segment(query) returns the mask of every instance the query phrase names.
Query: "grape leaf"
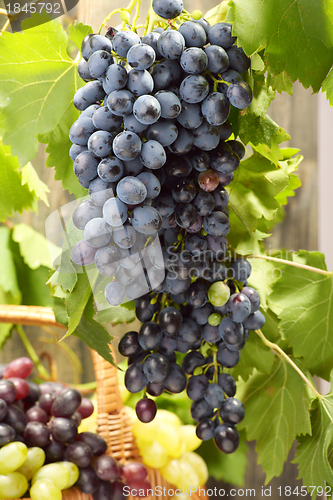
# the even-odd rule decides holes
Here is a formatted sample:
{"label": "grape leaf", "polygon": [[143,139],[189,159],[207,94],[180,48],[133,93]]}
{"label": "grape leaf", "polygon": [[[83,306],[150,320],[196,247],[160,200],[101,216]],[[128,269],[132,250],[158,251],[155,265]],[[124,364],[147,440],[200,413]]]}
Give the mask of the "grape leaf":
{"label": "grape leaf", "polygon": [[229,203],[231,230],[228,237],[235,250],[249,254],[258,250],[258,240],[268,236],[263,233],[256,232],[259,218],[263,217],[268,220],[272,220],[280,206],[274,197],[288,186],[288,176],[282,169],[277,167],[265,158],[257,153],[254,153],[251,157],[242,162],[236,171],[234,180],[228,187],[230,199]]}
{"label": "grape leaf", "polygon": [[[33,27],[22,33],[3,33],[0,39],[0,107],[2,107],[0,117],[0,128],[3,134],[3,143],[12,145],[12,154],[17,156],[20,164],[24,166],[34,157],[38,149],[37,135],[50,132],[56,128],[69,106],[73,106],[72,102],[73,96],[78,87],[76,72],[76,63],[67,55],[67,48],[68,38],[58,19],[53,21]],[[33,14],[32,19],[39,16]]]}
{"label": "grape leaf", "polygon": [[240,377],[246,382],[253,371],[255,368],[260,372],[270,374],[274,363],[274,356],[271,350],[263,344],[255,332],[250,332],[249,338],[241,352],[240,360],[236,367],[230,370],[231,375],[236,379]]}
{"label": "grape leaf", "polygon": [[253,91],[253,99],[250,106],[240,115],[245,118],[248,114],[253,114],[257,116],[266,117],[267,110],[270,104],[275,98],[275,93],[271,87],[267,84],[266,79],[264,74],[260,73],[261,74],[256,74],[249,79],[247,79]]}
{"label": "grape leaf", "polygon": [[233,32],[238,38],[238,42],[249,56],[259,49],[266,48],[265,53],[272,74],[277,75],[284,71],[289,75],[291,81],[299,80],[305,88],[312,87],[314,92],[318,92],[321,85],[332,65],[333,55],[333,10],[327,2],[317,2],[315,8],[312,0],[272,0],[268,2],[263,0],[231,0],[230,5],[230,19],[234,19]]}
{"label": "grape leaf", "polygon": [[30,192],[34,192],[36,197],[44,202],[46,206],[50,207],[49,206],[47,195],[50,191],[47,185],[39,178],[37,173],[32,164],[30,162],[21,169],[22,181],[22,186],[27,185]]}
{"label": "grape leaf", "polygon": [[13,212],[17,211],[22,214],[23,209],[31,210],[30,209],[36,210],[36,196],[29,189],[27,185],[22,186],[22,174],[19,170],[19,164],[16,157],[12,156],[10,152],[10,147],[3,145],[0,141],[0,156],[1,172],[0,195],[0,222],[5,221],[7,217],[12,216]]}
{"label": "grape leaf", "polygon": [[0,262],[0,286],[3,292],[10,292],[15,298],[16,296],[19,300],[21,295],[20,290],[18,285],[17,276],[15,265],[14,257],[10,247],[11,231],[8,227],[0,227],[0,253],[1,257]]}
{"label": "grape leaf", "polygon": [[[325,487],[325,483],[333,484],[333,476],[332,463],[329,459],[329,454],[332,450],[333,440],[333,395],[331,390],[330,394],[325,395],[325,400],[319,401],[315,400],[311,413],[311,417],[312,435],[300,436],[297,440],[299,444],[293,462],[298,464],[299,476],[303,481],[303,485],[310,486]],[[313,496],[316,497],[316,489]],[[333,382],[331,376],[331,383]]]}
{"label": "grape leaf", "polygon": [[323,92],[326,92],[326,96],[331,105],[333,105],[333,70],[331,70],[323,82],[322,89]]}
{"label": "grape leaf", "polygon": [[[32,269],[36,269],[40,266],[44,266],[50,269],[52,268],[52,264],[50,256],[50,248],[55,247],[51,242],[47,242],[46,238],[40,233],[36,231],[31,227],[23,223],[14,226],[12,237],[14,241],[19,244],[20,252],[26,264]],[[57,246],[55,251],[58,251]]]}
{"label": "grape leaf", "polygon": [[91,296],[87,303],[82,316],[73,334],[73,335],[78,337],[82,340],[92,349],[96,350],[105,360],[109,361],[112,365],[116,366],[110,350],[110,344],[113,338],[102,325],[96,322],[92,317],[95,313],[93,305],[93,297]]}
{"label": "grape leaf", "polygon": [[208,21],[210,25],[212,25],[225,21],[226,15],[229,9],[229,6],[227,1],[223,1],[208,11],[206,13],[203,17]]}
{"label": "grape leaf", "polygon": [[97,312],[94,318],[98,323],[105,324],[110,323],[114,326],[123,323],[129,323],[133,322],[136,318],[135,312],[121,306],[113,306],[115,307],[110,307],[106,309],[101,310]]}
{"label": "grape leaf", "polygon": [[[277,313],[281,321],[280,326],[282,334],[288,341],[293,350],[295,356],[304,358],[304,362],[311,372],[328,380],[332,366],[333,348],[332,326],[333,322],[333,275],[326,276],[310,271],[286,265],[277,265],[281,270],[281,277],[273,286],[273,291],[269,298],[270,307]],[[303,251],[298,255],[303,263],[315,267],[323,267],[324,263],[322,254]]]}
{"label": "grape leaf", "polygon": [[245,486],[245,476],[248,463],[247,453],[248,451],[248,446],[245,437],[244,432],[240,432],[240,443],[238,448],[235,453],[228,455],[221,453],[215,445],[212,439],[203,443],[196,451],[205,461],[207,465],[209,474],[212,477],[217,480],[223,480],[239,487]]}
{"label": "grape leaf", "polygon": [[263,60],[258,53],[256,53],[251,56],[251,70],[256,71],[264,71],[265,67],[265,64]]}
{"label": "grape leaf", "polygon": [[69,35],[70,39],[77,47],[80,51],[82,42],[85,36],[91,33],[93,33],[91,26],[85,25],[75,20],[74,25],[70,24],[68,29],[69,31]]}
{"label": "grape leaf", "polygon": [[[0,286],[0,304],[12,305],[18,305],[20,304],[21,296],[20,294],[15,296],[15,297],[9,292],[5,292]],[[4,323],[0,323],[0,347],[1,349],[5,342],[9,337],[13,326],[12,324]]]}
{"label": "grape leaf", "polygon": [[269,85],[275,90],[280,93],[285,92],[286,92],[290,95],[294,94],[293,93],[293,85],[289,77],[285,71],[283,71],[277,75],[273,76],[268,71],[267,80],[267,84]]}
{"label": "grape leaf", "polygon": [[284,360],[276,359],[273,369],[270,375],[255,372],[245,384],[238,384],[239,390],[235,396],[243,402],[246,411],[244,420],[237,426],[241,429],[246,429],[248,440],[257,440],[256,449],[258,456],[258,461],[266,474],[266,485],[273,477],[281,474],[290,449],[296,436],[311,433],[311,429],[309,413],[311,402],[311,398],[303,381],[296,371]]}

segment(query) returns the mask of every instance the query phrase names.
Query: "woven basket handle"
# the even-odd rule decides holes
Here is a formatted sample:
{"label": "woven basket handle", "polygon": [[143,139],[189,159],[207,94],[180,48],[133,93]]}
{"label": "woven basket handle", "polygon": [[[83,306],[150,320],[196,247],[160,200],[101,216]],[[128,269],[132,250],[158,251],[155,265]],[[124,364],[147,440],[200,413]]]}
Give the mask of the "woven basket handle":
{"label": "woven basket handle", "polygon": [[[116,414],[121,412],[123,405],[119,390],[117,368],[103,358],[95,351],[91,349],[91,353],[93,361],[95,374],[97,385],[97,393],[98,409],[99,413]],[[109,346],[114,360],[116,359],[113,347]]]}

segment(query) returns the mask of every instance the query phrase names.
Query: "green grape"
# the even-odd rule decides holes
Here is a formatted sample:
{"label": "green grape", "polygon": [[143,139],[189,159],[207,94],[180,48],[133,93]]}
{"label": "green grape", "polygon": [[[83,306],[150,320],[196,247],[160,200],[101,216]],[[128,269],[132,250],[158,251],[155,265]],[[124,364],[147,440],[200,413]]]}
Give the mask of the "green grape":
{"label": "green grape", "polygon": [[182,458],[178,461],[179,467],[179,471],[180,479],[174,483],[177,487],[181,489],[185,488],[186,489],[192,487],[199,487],[201,484],[199,476],[193,466],[189,462],[184,460]]}
{"label": "green grape", "polygon": [[201,456],[196,453],[190,452],[186,452],[181,459],[180,462],[184,463],[184,464],[192,466],[192,467],[196,473],[199,479],[199,485],[203,485],[207,482],[208,478],[208,471],[207,466],[205,462]]}
{"label": "green grape", "polygon": [[194,11],[193,11],[191,15],[194,20],[198,20],[202,18],[203,16],[201,11],[197,10],[196,10]]}
{"label": "green grape", "polygon": [[177,427],[173,426],[172,424],[164,423],[160,428],[155,439],[166,451],[168,455],[174,458],[177,458],[181,456],[185,450],[185,446],[183,446],[181,440],[179,432]]}
{"label": "green grape", "polygon": [[4,500],[7,499],[15,499],[19,498],[27,491],[28,487],[28,483],[26,478],[24,475],[17,472],[12,472],[5,475],[0,475],[0,498]]}
{"label": "green grape", "polygon": [[222,319],[222,316],[218,313],[213,313],[209,316],[208,321],[208,323],[212,326],[218,326],[220,323]]}
{"label": "green grape", "polygon": [[230,290],[228,286],[223,282],[214,282],[210,287],[208,291],[208,294],[209,300],[213,306],[218,307],[219,307],[227,303],[230,297]]}
{"label": "green grape", "polygon": [[31,500],[62,500],[62,494],[60,489],[49,479],[40,479],[36,481],[30,490],[30,494]]}
{"label": "green grape", "polygon": [[61,490],[65,489],[69,483],[70,478],[70,474],[66,467],[62,464],[57,463],[53,463],[44,466],[33,476],[32,480],[32,484],[41,479],[48,479],[52,481],[55,485],[55,486]]}
{"label": "green grape", "polygon": [[196,426],[192,425],[182,425],[179,430],[182,441],[184,442],[186,447],[186,451],[193,451],[199,447],[202,443],[202,441],[197,437],[196,432]]}
{"label": "green grape", "polygon": [[18,442],[15,442],[7,444],[0,449],[0,474],[5,474],[16,471],[25,461],[27,457],[28,453],[28,448],[24,443]]}
{"label": "green grape", "polygon": [[175,460],[170,460],[165,466],[160,469],[160,471],[163,477],[172,484],[175,484],[180,482],[181,478],[180,471],[179,460],[173,459]]}
{"label": "green grape", "polygon": [[139,445],[139,447],[143,460],[144,464],[153,467],[158,468],[162,467],[166,464],[168,460],[168,456],[167,452],[159,442],[155,441],[151,443],[146,443]]}
{"label": "green grape", "polygon": [[29,482],[32,478],[37,472],[44,464],[45,460],[45,453],[43,449],[37,447],[33,447],[28,449],[27,457],[25,461],[21,467],[17,471],[24,475]]}
{"label": "green grape", "polygon": [[79,468],[75,464],[71,462],[64,461],[62,462],[58,462],[62,465],[68,470],[70,476],[69,477],[69,481],[67,486],[65,487],[68,488],[69,488],[74,485],[77,481],[79,477]]}
{"label": "green grape", "polygon": [[155,438],[156,435],[158,431],[159,425],[156,419],[156,417],[152,422],[148,423],[142,423],[141,421],[137,420],[135,421],[132,429],[133,433],[133,434],[136,438],[146,442],[152,442]]}

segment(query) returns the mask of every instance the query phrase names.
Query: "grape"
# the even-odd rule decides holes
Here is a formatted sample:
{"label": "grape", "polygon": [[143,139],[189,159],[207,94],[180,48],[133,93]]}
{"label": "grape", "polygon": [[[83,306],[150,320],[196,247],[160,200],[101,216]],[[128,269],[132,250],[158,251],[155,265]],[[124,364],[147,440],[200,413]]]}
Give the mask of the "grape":
{"label": "grape", "polygon": [[232,453],[236,451],[239,445],[239,435],[237,430],[234,426],[226,424],[222,424],[217,427],[214,432],[214,439],[215,443],[219,450],[227,454]]}
{"label": "grape", "polygon": [[229,140],[228,142],[227,140],[227,145],[231,147],[232,151],[238,156],[240,160],[245,156],[246,151],[244,145],[240,142],[236,140]]}
{"label": "grape", "polygon": [[194,308],[198,308],[204,306],[206,303],[208,299],[208,289],[206,283],[203,281],[198,280],[191,284],[187,292],[187,300],[190,305]]}
{"label": "grape", "polygon": [[133,108],[133,113],[136,118],[140,123],[149,125],[156,122],[160,118],[161,114],[161,107],[159,101],[155,97],[148,95],[141,95],[135,102]]}
{"label": "grape", "polygon": [[121,179],[123,175],[124,171],[124,167],[122,161],[115,157],[108,157],[110,158],[105,158],[99,163],[98,167],[97,172],[100,178],[106,182],[115,182]]}
{"label": "grape", "polygon": [[154,397],[158,397],[159,396],[164,392],[164,388],[163,384],[158,384],[148,383],[147,388],[147,393],[152,396]]}
{"label": "grape", "polygon": [[127,61],[129,65],[138,70],[145,70],[151,67],[155,61],[156,54],[154,50],[151,46],[144,43],[139,43],[132,46],[127,53]]}
{"label": "grape", "polygon": [[213,326],[207,322],[203,327],[202,334],[204,340],[209,343],[216,343],[221,338],[219,332],[218,326]]}
{"label": "grape", "polygon": [[[73,246],[71,253],[71,260],[76,264],[82,266],[86,266],[92,264],[94,260],[97,249],[90,246],[85,240],[81,240]],[[0,387],[0,397],[1,395],[1,385]]]}
{"label": "grape", "polygon": [[0,446],[3,446],[10,442],[14,440],[15,436],[15,431],[10,425],[1,422],[0,425]]}
{"label": "grape", "polygon": [[157,408],[156,404],[153,400],[146,398],[145,398],[138,401],[135,408],[136,414],[139,420],[144,423],[148,423],[154,420],[157,410]]}
{"label": "grape", "polygon": [[73,163],[77,157],[81,152],[86,151],[87,151],[87,149],[86,145],[82,146],[80,145],[72,144],[72,145],[69,152],[70,158],[72,159]]}
{"label": "grape", "polygon": [[88,42],[92,53],[96,52],[97,51],[102,50],[106,51],[110,53],[112,48],[112,46],[110,42],[106,37],[99,35],[92,35],[94,36],[90,37]]}
{"label": "grape", "polygon": [[172,190],[172,195],[176,202],[181,203],[188,203],[192,201],[195,197],[196,193],[196,188],[194,182],[190,180],[185,178],[186,179],[181,179],[177,181]]}
{"label": "grape", "polygon": [[248,84],[243,81],[230,84],[227,91],[227,96],[231,104],[235,107],[239,109],[244,109],[250,106],[253,98],[252,91]]}
{"label": "grape", "polygon": [[75,389],[70,389],[65,390],[62,394],[57,397],[53,403],[51,409],[51,414],[55,417],[69,417],[75,413],[80,406],[82,398],[80,393]]}
{"label": "grape", "polygon": [[162,223],[162,219],[158,211],[154,208],[150,206],[142,206],[134,208],[132,213],[131,220],[132,225],[136,231],[142,234],[147,235],[155,235],[161,228]]}
{"label": "grape", "polygon": [[203,418],[211,417],[213,413],[213,410],[207,403],[204,399],[202,399],[198,401],[194,401],[191,406],[191,415],[194,421],[200,422]]}
{"label": "grape", "polygon": [[214,149],[218,146],[220,139],[219,128],[215,127],[211,125],[208,122],[204,121],[197,129],[193,130],[194,140],[194,145],[201,149],[205,151],[210,151]]}
{"label": "grape", "polygon": [[16,471],[24,475],[29,482],[37,471],[44,465],[45,459],[45,453],[43,449],[36,447],[27,449],[27,456],[24,462]]}
{"label": "grape", "polygon": [[120,305],[123,301],[125,297],[125,293],[126,293],[124,285],[115,281],[108,284],[105,289],[105,297],[108,303],[112,306],[116,306]]}
{"label": "grape", "polygon": [[148,381],[153,383],[157,383],[159,384],[164,383],[168,376],[169,375],[170,367],[169,363],[167,359],[164,355],[157,353],[153,353],[155,354],[151,354],[145,359],[143,367],[143,371]]}
{"label": "grape", "polygon": [[[199,151],[201,152],[197,152],[191,156],[191,163],[193,166],[193,168],[199,172],[202,172],[208,169],[210,165],[210,159],[209,155],[205,152],[203,151]],[[200,111],[201,113],[201,108]]]}
{"label": "grape", "polygon": [[205,231],[209,234],[213,236],[226,236],[230,230],[230,223],[229,219],[223,212],[219,211],[214,211],[210,216],[204,217],[203,222],[203,227]]}
{"label": "grape", "polygon": [[194,47],[190,47],[185,50],[182,54],[180,60],[180,64],[182,68],[186,73],[190,74],[197,75],[205,71],[206,67],[207,69],[208,59],[206,53],[200,48]]}
{"label": "grape", "polygon": [[146,138],[149,140],[153,140],[157,141],[164,147],[168,146],[175,142],[178,136],[178,130],[176,126],[173,121],[169,120],[159,120],[159,121],[149,126],[149,127],[146,133]]}
{"label": "grape", "polygon": [[126,204],[135,205],[142,203],[145,199],[147,195],[147,190],[143,182],[139,179],[131,176],[127,176],[120,180],[117,186],[117,194],[121,201]]}
{"label": "grape", "polygon": [[142,162],[147,168],[154,169],[159,169],[165,164],[166,160],[166,155],[165,151],[163,147],[160,143],[155,140],[148,140],[147,142],[143,143],[141,152],[141,156],[140,158]]}
{"label": "grape", "polygon": [[113,484],[108,481],[100,481],[99,484],[97,491],[93,494],[93,500],[114,500],[114,488]]}
{"label": "grape", "polygon": [[92,133],[96,130],[91,118],[85,117],[80,117],[71,127],[69,134],[69,138],[72,143],[77,145],[86,146],[88,142],[88,140]]}
{"label": "grape", "polygon": [[74,162],[74,172],[76,176],[80,176],[82,180],[90,181],[96,177],[97,173],[98,159],[94,156],[88,151],[84,151],[79,154],[76,158]]}
{"label": "grape", "polygon": [[94,52],[89,58],[87,64],[87,68],[91,76],[92,77],[98,79],[103,78],[109,66],[113,61],[113,59],[110,53],[104,50],[98,50]]}
{"label": "grape", "polygon": [[[228,303],[228,310],[230,318],[235,322],[240,323],[244,321],[251,313],[251,302],[245,294],[241,293],[236,293],[231,296]],[[229,343],[231,342],[225,341]]]}
{"label": "grape", "polygon": [[145,466],[139,462],[127,462],[123,467],[123,476],[126,481],[132,483],[130,482],[137,481],[143,481],[147,476],[147,470]]}
{"label": "grape", "polygon": [[224,422],[235,425],[239,423],[244,419],[245,413],[244,407],[240,401],[232,397],[228,397],[223,403],[221,407],[221,417]]}
{"label": "grape", "polygon": [[90,399],[86,398],[82,398],[81,404],[80,405],[77,411],[81,416],[83,419],[87,418],[92,415],[94,411],[94,407]]}
{"label": "grape", "polygon": [[179,205],[178,206],[176,210],[176,219],[177,223],[180,227],[189,229],[196,222],[197,218],[197,213],[194,207],[194,206],[189,203],[183,203]]}
{"label": "grape", "polygon": [[[3,399],[0,399],[0,421],[1,421],[6,417],[8,409],[7,404]],[[0,446],[2,446],[1,444],[0,442]]]}
{"label": "grape", "polygon": [[109,155],[112,151],[112,144],[114,136],[108,132],[103,130],[99,130],[90,135],[88,142],[88,149],[90,153],[99,158],[103,158]]}
{"label": "grape", "polygon": [[151,199],[155,198],[159,195],[161,188],[160,182],[157,177],[149,172],[142,172],[136,177],[139,179],[144,183],[147,189],[147,197]]}
{"label": "grape", "polygon": [[86,224],[91,220],[96,217],[102,217],[102,209],[92,204],[89,200],[85,200],[78,205],[74,211],[72,217],[74,226],[79,229],[83,230]]}
{"label": "grape", "polygon": [[38,406],[34,406],[27,410],[26,412],[26,416],[29,422],[30,421],[34,421],[39,422],[43,424],[47,424],[49,417],[47,413],[43,409]]}
{"label": "grape", "polygon": [[78,110],[83,111],[91,105],[92,105],[99,101],[103,100],[105,96],[105,92],[102,85],[99,81],[88,82],[85,86],[77,90],[74,96],[73,101],[74,105]]}
{"label": "grape", "polygon": [[87,61],[92,53],[92,49],[89,44],[89,41],[93,34],[89,34],[85,36],[81,44],[81,53],[83,58]]}
{"label": "grape", "polygon": [[[190,315],[190,318],[194,320],[197,324],[202,325],[202,326],[207,324],[209,316],[212,314],[213,310],[213,306],[208,302],[204,306],[193,310]],[[203,328],[203,337],[205,340],[205,328]]]}
{"label": "grape", "polygon": [[238,47],[234,45],[227,49],[227,52],[229,60],[229,69],[235,70],[239,73],[244,73],[250,68],[251,64],[251,60],[245,53],[242,47]]}
{"label": "grape", "polygon": [[121,57],[125,58],[129,50],[132,46],[140,43],[140,38],[137,34],[132,31],[120,31],[116,33],[112,41],[113,50]]}
{"label": "grape", "polygon": [[158,311],[158,303],[154,304],[151,303],[151,297],[149,296],[145,296],[137,299],[135,304],[135,308],[136,318],[143,323],[147,321],[151,321],[153,317],[154,313]]}
{"label": "grape", "polygon": [[181,103],[178,97],[174,93],[164,90],[159,90],[154,96],[160,104],[161,108],[161,117],[167,119],[173,119],[177,117],[180,113],[182,109]]}
{"label": "grape", "polygon": [[[28,487],[28,483],[24,475],[18,472],[12,472],[5,475],[0,475],[0,495],[2,499],[18,498],[22,497],[25,492],[27,491]],[[51,500],[59,500],[59,496],[57,498]]]}
{"label": "grape", "polygon": [[90,432],[82,432],[76,437],[76,441],[82,442],[88,445],[91,449],[95,457],[103,454],[106,453],[107,447],[107,445],[103,438],[98,435],[98,434]]}
{"label": "grape", "polygon": [[50,429],[52,436],[56,441],[65,442],[69,442],[75,439],[77,432],[77,427],[73,420],[67,418],[57,417],[51,421]]}
{"label": "grape", "polygon": [[210,169],[200,173],[198,177],[198,184],[201,189],[206,192],[211,192],[215,191],[219,184],[219,179],[217,173],[213,170]]}
{"label": "grape", "polygon": [[211,158],[211,165],[213,169],[219,172],[226,173],[230,173],[237,169],[239,165],[239,159],[237,155],[230,150],[225,150],[220,151],[215,151]]}
{"label": "grape", "polygon": [[[192,351],[187,354],[184,358],[182,362],[182,366],[185,372],[186,373],[192,375],[195,369],[196,368],[205,364],[205,358],[200,352]],[[182,322],[186,324],[188,331],[191,327],[194,333],[186,335],[186,337],[191,339],[192,337],[194,343],[198,338],[198,334],[200,331],[200,335],[199,340],[201,337],[201,331],[200,326],[195,324],[193,320],[186,319]],[[179,334],[181,340],[185,341]]]}
{"label": "grape", "polygon": [[153,0],[152,6],[155,13],[161,17],[168,19],[173,19],[181,14],[183,7],[183,0]]}
{"label": "grape", "polygon": [[[206,191],[199,191],[196,196],[193,202],[193,204],[199,214],[204,217],[209,215],[213,212],[215,205],[214,197],[209,193],[205,190]],[[205,245],[205,251],[207,248],[207,240],[205,239],[206,244]]]}
{"label": "grape", "polygon": [[28,395],[29,391],[29,386],[27,382],[22,378],[16,377],[12,377],[8,379],[14,384],[16,391],[16,400],[20,400],[25,398]]}
{"label": "grape", "polygon": [[95,128],[109,132],[114,132],[118,130],[122,123],[122,118],[112,113],[107,106],[102,106],[93,113],[92,117],[92,121]]}
{"label": "grape", "polygon": [[177,155],[183,155],[189,152],[191,149],[194,142],[194,138],[192,133],[191,131],[181,127],[178,130],[178,135],[176,140],[170,145],[168,147],[171,152]]}
{"label": "grape", "polygon": [[141,353],[142,349],[139,343],[138,338],[138,333],[134,331],[130,331],[125,334],[121,339],[118,346],[119,353],[123,356],[135,356]]}
{"label": "grape", "polygon": [[111,113],[117,116],[122,116],[131,114],[133,109],[133,105],[135,100],[134,96],[129,90],[125,90],[121,89],[122,90],[115,90],[109,94],[106,100],[107,106]]}
{"label": "grape", "polygon": [[176,308],[172,307],[167,307],[162,310],[159,315],[159,324],[161,328],[167,335],[174,336],[178,331],[180,327],[182,321],[182,317],[180,312]]}
{"label": "grape", "polygon": [[220,185],[223,186],[229,185],[233,180],[234,178],[234,174],[233,172],[229,173],[220,173],[220,172],[218,173]]}
{"label": "grape", "polygon": [[230,288],[224,283],[220,281],[217,282],[211,285],[208,291],[208,296],[209,300],[213,306],[219,307],[222,306],[227,303],[230,297]]}
{"label": "grape", "polygon": [[44,479],[48,479],[53,482],[55,486],[61,490],[67,488],[68,484],[69,484],[70,474],[66,467],[60,463],[51,464],[45,465],[40,469],[37,472],[32,479],[32,486],[38,481]]}
{"label": "grape", "polygon": [[228,23],[220,22],[210,27],[208,35],[208,38],[211,45],[217,45],[226,49],[232,46],[236,40],[236,37],[232,36],[232,25]]}
{"label": "grape", "polygon": [[257,330],[261,328],[265,323],[265,317],[261,311],[254,311],[256,312],[250,314],[248,318],[244,321],[244,327],[248,330]]}
{"label": "grape", "polygon": [[186,387],[187,383],[187,379],[184,371],[182,367],[175,363],[171,363],[170,366],[170,371],[168,376],[164,383],[164,386],[167,391],[173,394],[178,394],[184,391]]}
{"label": "grape", "polygon": [[82,492],[88,495],[92,495],[98,490],[100,482],[99,479],[95,473],[94,469],[90,466],[80,469],[79,478],[76,485]]}
{"label": "grape", "polygon": [[211,420],[207,419],[202,419],[196,428],[196,434],[199,439],[203,441],[206,441],[212,439],[214,435],[214,424]]}
{"label": "grape", "polygon": [[198,75],[188,75],[182,82],[180,86],[180,95],[183,100],[188,103],[198,103],[204,100],[207,96],[209,92],[209,84],[205,77]]}
{"label": "grape", "polygon": [[154,82],[153,78],[149,72],[145,70],[132,69],[128,75],[128,80],[127,87],[131,92],[134,96],[138,97],[152,92],[154,88]]}
{"label": "grape", "polygon": [[130,365],[127,370],[125,374],[125,386],[130,393],[136,393],[140,392],[147,386],[148,382],[146,375],[143,370],[143,367],[141,363],[135,363]]}
{"label": "grape", "polygon": [[251,265],[249,261],[243,258],[239,258],[230,265],[230,271],[233,278],[239,281],[245,282],[249,277],[251,273],[252,269]]}
{"label": "grape", "polygon": [[115,155],[121,160],[125,161],[129,161],[133,160],[139,156],[141,151],[142,144],[140,139],[136,133],[124,131],[116,136],[113,142],[113,150]]}
{"label": "grape", "polygon": [[168,356],[173,354],[177,347],[177,339],[173,337],[171,337],[163,333],[162,339],[158,347],[159,352],[164,355]]}
{"label": "grape", "polygon": [[251,313],[253,313],[259,310],[260,304],[260,298],[258,292],[254,289],[250,287],[244,287],[241,293],[245,295],[249,300],[251,304]]}
{"label": "grape", "polygon": [[185,48],[185,42],[184,38],[180,32],[173,30],[168,30],[161,34],[157,42],[158,51],[159,51],[161,55],[167,59],[171,59],[171,60],[180,58]]}
{"label": "grape", "polygon": [[114,190],[115,184],[111,183],[104,182],[100,177],[98,177],[91,181],[89,185],[89,197],[93,204],[102,207],[107,200],[114,197]]}
{"label": "grape", "polygon": [[151,73],[154,83],[154,89],[155,91],[159,91],[166,88],[170,84],[172,80],[172,76],[171,69],[164,61],[163,63],[159,63],[154,66],[151,71]]}
{"label": "grape", "polygon": [[229,65],[229,61],[228,54],[223,48],[217,45],[208,45],[204,50],[207,56],[208,60],[207,69],[213,73],[217,74],[223,72],[227,69]]}
{"label": "grape", "polygon": [[193,104],[183,101],[181,107],[181,113],[177,116],[177,120],[184,128],[189,129],[196,129],[202,124],[203,120],[203,116],[201,110],[200,104]]}
{"label": "grape", "polygon": [[186,21],[179,26],[179,31],[183,36],[185,40],[186,47],[202,47],[206,44],[207,38],[206,33],[203,27],[199,23],[191,21]]}
{"label": "grape", "polygon": [[218,349],[217,360],[223,367],[230,368],[236,366],[239,361],[240,357],[240,352],[238,351],[231,351],[224,343],[220,343]]}
{"label": "grape", "polygon": [[[138,121],[133,114],[132,114],[125,116],[123,122],[125,132],[126,131],[134,132],[135,134],[139,135],[141,134],[147,129],[148,125],[143,124]],[[132,168],[134,164],[134,160],[130,162],[127,162],[128,166],[128,167]],[[140,166],[140,161],[138,158],[137,160],[138,161]],[[141,168],[140,172],[142,169],[142,163]]]}
{"label": "grape", "polygon": [[94,218],[87,223],[84,230],[84,236],[89,245],[93,247],[98,248],[102,247],[106,245],[110,242],[111,238],[112,229],[103,218]]}
{"label": "grape", "polygon": [[26,444],[30,447],[38,446],[42,448],[46,446],[50,443],[50,431],[48,427],[40,422],[36,421],[29,421],[25,427],[23,435]]}
{"label": "grape", "polygon": [[28,449],[26,445],[20,442],[14,442],[4,445],[0,450],[0,473],[5,474],[13,472],[23,465],[27,457],[28,453]]}
{"label": "grape", "polygon": [[103,79],[103,88],[106,93],[109,94],[116,90],[121,90],[126,84],[128,80],[128,74],[125,68],[119,64],[111,64],[107,70]]}
{"label": "grape", "polygon": [[132,248],[136,241],[136,234],[137,234],[134,228],[129,224],[126,224],[121,227],[117,228],[114,229],[113,234],[113,240],[116,245],[121,249],[127,249]]}
{"label": "grape", "polygon": [[142,38],[141,42],[144,44],[146,44],[153,48],[153,49],[155,53],[156,59],[160,59],[161,57],[160,53],[158,52],[157,45],[157,41],[160,35],[161,34],[156,32],[156,31],[152,31],[154,32],[148,33]]}
{"label": "grape", "polygon": [[116,460],[112,457],[106,454],[99,456],[95,462],[94,466],[94,470],[98,478],[104,481],[114,481],[120,478],[120,469],[118,464]]}
{"label": "grape", "polygon": [[162,331],[158,324],[151,322],[145,322],[141,327],[138,336],[138,341],[142,349],[151,351],[157,348],[162,338]]}
{"label": "grape", "polygon": [[222,93],[218,92],[213,92],[202,102],[201,107],[202,114],[209,124],[216,126],[222,125],[228,118],[230,111],[230,105],[228,100]]}
{"label": "grape", "polygon": [[122,482],[121,481],[117,481],[113,483],[112,482],[113,490],[113,495],[111,500],[125,500],[125,497],[123,491],[124,486]]}

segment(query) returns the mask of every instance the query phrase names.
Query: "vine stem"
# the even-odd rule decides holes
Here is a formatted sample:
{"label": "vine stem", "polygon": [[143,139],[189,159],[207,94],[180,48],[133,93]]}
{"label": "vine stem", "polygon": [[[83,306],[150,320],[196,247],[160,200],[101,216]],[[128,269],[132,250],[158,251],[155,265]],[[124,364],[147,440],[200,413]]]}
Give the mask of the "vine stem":
{"label": "vine stem", "polygon": [[291,261],[286,260],[265,255],[251,255],[247,258],[253,258],[266,260],[288,265],[294,267],[295,267],[320,274],[326,276],[332,276],[333,272],[326,271],[321,269]]}
{"label": "vine stem", "polygon": [[[105,18],[98,31],[98,35],[99,33],[100,35],[101,31],[107,22],[111,19],[113,15],[126,11],[130,14],[131,14],[135,6],[135,5],[138,1],[139,0],[131,0],[130,4],[125,8],[119,8],[114,10]],[[136,20],[138,16],[138,11],[137,13],[137,15]],[[139,1],[140,4],[140,0]]]}
{"label": "vine stem", "polygon": [[37,369],[40,376],[44,379],[49,380],[50,376],[48,372],[44,366],[42,364],[36,352],[28,338],[25,332],[25,331],[21,325],[15,325],[15,327],[19,335],[21,340],[25,347],[31,359],[35,365]]}
{"label": "vine stem", "polygon": [[259,336],[265,345],[275,351],[279,356],[283,358],[290,364],[312,391],[319,400],[323,399],[322,395],[318,392],[305,375],[300,369],[291,359],[277,344],[273,343],[268,340],[260,329],[256,331],[257,335]]}

